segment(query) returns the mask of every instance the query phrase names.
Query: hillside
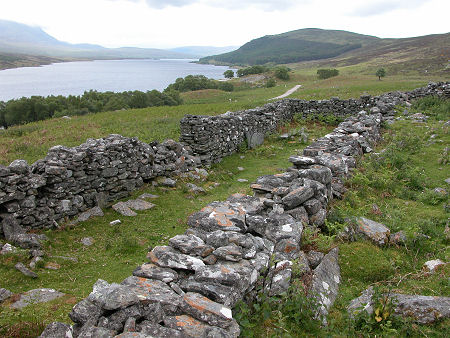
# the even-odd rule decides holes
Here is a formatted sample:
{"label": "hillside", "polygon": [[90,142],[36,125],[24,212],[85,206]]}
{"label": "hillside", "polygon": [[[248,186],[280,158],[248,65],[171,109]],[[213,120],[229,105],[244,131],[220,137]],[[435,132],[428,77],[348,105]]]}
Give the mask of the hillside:
{"label": "hillside", "polygon": [[184,47],[180,47],[169,49],[171,51],[188,54],[194,55],[200,57],[205,57],[211,55],[226,53],[233,51],[239,48],[238,46],[226,46],[222,47],[206,46],[182,46]]}
{"label": "hillside", "polygon": [[269,35],[250,41],[235,51],[223,54],[201,58],[200,63],[214,63],[245,64],[263,64],[271,62],[276,63],[288,63],[329,58],[334,57],[349,51],[378,42],[380,39],[376,37],[364,35],[343,31],[308,28],[275,35]]}
{"label": "hillside", "polygon": [[83,58],[100,59],[123,58],[192,58],[194,55],[160,49],[146,48],[134,48],[130,47],[118,48],[106,48],[98,45],[84,44],[72,44],[60,41],[51,36],[38,27],[33,27],[18,23],[4,20],[0,20],[0,53],[19,54],[23,54],[52,57],[65,58]]}
{"label": "hillside", "polygon": [[0,70],[12,68],[23,67],[31,67],[59,62],[68,61],[67,59],[58,58],[43,56],[37,56],[22,54],[0,53]]}
{"label": "hillside", "polygon": [[450,33],[417,37],[398,39],[382,39],[378,42],[356,50],[351,51],[330,59],[311,62],[300,64],[301,67],[309,68],[314,66],[319,67],[342,67],[355,66],[358,68],[363,68],[368,72],[373,73],[376,68],[384,66],[390,75],[405,74],[410,72],[424,74],[433,74],[446,75],[450,74],[450,65],[449,61],[450,49]]}

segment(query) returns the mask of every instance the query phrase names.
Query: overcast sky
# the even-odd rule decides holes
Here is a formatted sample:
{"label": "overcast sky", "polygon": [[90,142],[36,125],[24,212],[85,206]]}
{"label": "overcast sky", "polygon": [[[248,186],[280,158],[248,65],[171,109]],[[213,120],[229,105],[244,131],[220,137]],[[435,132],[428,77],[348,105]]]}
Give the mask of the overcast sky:
{"label": "overcast sky", "polygon": [[216,46],[241,45],[252,39],[271,34],[276,34],[303,28],[316,28],[344,30],[386,38],[408,37],[439,33],[446,33],[450,31],[450,0],[278,0],[274,1],[264,0],[65,0],[0,0],[0,19],[10,20],[42,27],[46,32],[60,40],[75,43],[93,43],[109,47],[132,46],[162,48],[193,45]]}

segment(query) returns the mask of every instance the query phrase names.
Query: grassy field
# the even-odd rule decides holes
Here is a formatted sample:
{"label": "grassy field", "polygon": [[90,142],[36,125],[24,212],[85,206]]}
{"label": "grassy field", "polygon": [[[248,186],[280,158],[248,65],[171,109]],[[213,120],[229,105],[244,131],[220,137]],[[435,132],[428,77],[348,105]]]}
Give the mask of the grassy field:
{"label": "grassy field", "polygon": [[[133,218],[122,219],[122,224],[114,227],[108,224],[119,216],[110,209],[105,210],[105,217],[91,220],[74,227],[64,226],[61,230],[44,232],[51,239],[45,246],[45,262],[37,267],[38,279],[26,279],[13,267],[18,261],[29,263],[27,253],[0,257],[0,286],[17,293],[40,287],[54,288],[67,294],[65,298],[43,305],[36,304],[19,311],[0,305],[0,335],[11,337],[32,337],[39,333],[48,322],[55,321],[71,322],[67,315],[74,304],[89,294],[98,277],[111,282],[118,282],[130,275],[136,266],[144,262],[148,247],[167,243],[167,239],[185,230],[187,216],[212,201],[226,199],[232,192],[250,193],[249,183],[240,183],[236,180],[243,177],[251,182],[261,175],[275,173],[289,166],[287,158],[301,150],[304,145],[282,141],[272,136],[262,147],[231,156],[211,168],[208,180],[199,184],[207,190],[205,195],[191,196],[180,181],[177,189],[154,189],[149,184],[134,193],[133,198],[147,191],[161,196],[153,202],[158,206]],[[376,161],[367,159],[358,174],[346,184],[352,189],[344,200],[334,204],[329,234],[309,234],[304,241],[322,250],[327,250],[332,245],[339,245],[341,250],[341,265],[344,281],[339,298],[331,313],[330,335],[345,332],[347,323],[343,309],[347,303],[367,286],[376,283],[397,284],[398,289],[410,292],[449,295],[448,282],[441,274],[429,277],[420,274],[421,264],[430,257],[449,260],[443,240],[443,223],[448,215],[443,207],[444,200],[430,205],[419,192],[397,192],[384,195],[376,182],[371,186],[369,181],[375,177],[392,177],[392,172],[383,171],[382,175],[375,171]],[[363,93],[376,94],[393,90],[409,90],[438,79],[426,77],[388,77],[380,81],[375,77],[348,74],[342,69],[340,77],[317,81],[312,70],[295,70],[290,80],[272,88],[252,88],[242,87],[232,93],[209,90],[184,94],[185,105],[175,107],[164,107],[103,113],[74,117],[70,120],[54,119],[11,128],[0,132],[0,162],[5,165],[18,158],[27,159],[30,163],[45,156],[48,147],[59,144],[75,146],[90,138],[102,137],[112,133],[138,137],[145,142],[179,137],[179,119],[186,114],[218,114],[262,105],[270,98],[281,94],[298,82],[304,86],[291,97],[306,99],[321,99],[337,96],[342,98],[357,97]],[[431,241],[402,248],[379,249],[366,242],[336,243],[334,235],[346,215],[362,215],[383,222],[394,230],[405,229],[411,237],[417,231],[435,235]],[[438,135],[436,142],[409,155],[408,160],[414,166],[425,170],[424,197],[433,187],[445,185],[446,166],[442,167],[437,162],[449,140],[448,131],[435,121],[428,127],[406,123],[397,125],[388,130],[386,141],[381,147],[387,147],[401,130],[421,136],[420,145],[430,137],[430,131]],[[257,336],[279,335],[278,325],[285,325],[277,319],[278,314],[271,313],[259,330]],[[305,126],[311,139],[324,135],[334,127],[317,123],[310,123]],[[422,331],[437,335],[441,330],[439,324],[430,328],[419,327],[414,333]],[[81,244],[81,238],[92,237],[95,243],[89,248]],[[298,323],[290,336],[301,336],[305,333]],[[371,215],[374,202],[380,207],[382,215]],[[59,270],[51,270],[44,267],[48,262],[60,265]],[[404,177],[393,183],[397,188],[403,184]],[[245,171],[238,171],[237,166],[245,167]],[[61,257],[76,258],[76,262]],[[284,128],[299,127],[293,124]]]}
{"label": "grassy field", "polygon": [[289,97],[309,100],[326,99],[336,96],[343,98],[354,98],[364,94],[378,95],[384,92],[399,90],[410,90],[425,85],[430,81],[439,80],[440,78],[415,76],[411,77],[389,76],[380,81],[375,76],[357,75],[342,68],[340,76],[324,80],[317,80],[314,69],[300,69],[293,72],[289,81],[280,81],[276,87],[270,88],[250,88],[235,79],[237,90],[230,93],[217,90],[205,90],[182,94],[185,104],[173,107],[158,107],[91,114],[80,116],[75,116],[68,120],[60,118],[47,120],[20,126],[12,127],[5,131],[0,130],[0,164],[7,165],[16,159],[24,159],[31,163],[45,156],[49,148],[55,145],[76,146],[86,141],[87,138],[101,138],[113,133],[131,137],[137,136],[141,140],[147,142],[155,140],[163,141],[168,138],[178,140],[180,134],[179,127],[179,121],[185,114],[208,115],[214,115],[221,114],[226,112],[252,108],[263,105],[271,98],[282,94],[296,84],[302,84],[301,88]]}

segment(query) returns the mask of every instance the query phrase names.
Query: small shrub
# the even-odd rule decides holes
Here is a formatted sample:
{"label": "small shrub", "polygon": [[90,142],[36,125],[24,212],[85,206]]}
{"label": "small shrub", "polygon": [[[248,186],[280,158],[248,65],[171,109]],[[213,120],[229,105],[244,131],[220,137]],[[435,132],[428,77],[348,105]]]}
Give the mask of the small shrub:
{"label": "small shrub", "polygon": [[317,70],[317,74],[320,80],[321,79],[325,79],[337,76],[339,75],[339,71],[336,69],[319,69]]}
{"label": "small shrub", "polygon": [[289,80],[290,77],[289,74],[290,69],[288,67],[284,66],[279,66],[274,69],[274,73],[277,78],[283,80]]}
{"label": "small shrub", "polygon": [[268,88],[275,87],[276,83],[275,79],[271,78],[266,82],[266,87]]}

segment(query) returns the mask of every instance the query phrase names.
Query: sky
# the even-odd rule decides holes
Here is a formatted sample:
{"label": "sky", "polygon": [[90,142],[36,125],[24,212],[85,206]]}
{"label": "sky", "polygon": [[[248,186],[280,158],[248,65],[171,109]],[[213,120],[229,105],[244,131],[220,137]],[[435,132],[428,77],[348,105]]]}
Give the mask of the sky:
{"label": "sky", "polygon": [[239,46],[253,39],[266,35],[277,34],[303,28],[318,28],[343,30],[386,38],[398,38],[450,32],[450,1],[446,0],[281,0],[274,1],[262,0],[56,0],[0,0],[0,19],[9,20],[40,27],[49,34],[60,40],[72,43],[89,43],[112,47],[130,46],[156,48],[170,48],[184,46]]}

